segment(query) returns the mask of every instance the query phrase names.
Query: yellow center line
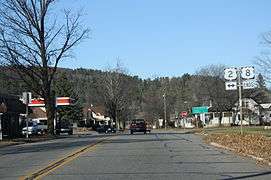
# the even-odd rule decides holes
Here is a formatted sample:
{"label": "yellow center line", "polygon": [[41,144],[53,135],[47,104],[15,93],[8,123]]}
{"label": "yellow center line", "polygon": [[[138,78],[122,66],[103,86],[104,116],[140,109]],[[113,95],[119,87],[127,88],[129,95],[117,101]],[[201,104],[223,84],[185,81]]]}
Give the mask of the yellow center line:
{"label": "yellow center line", "polygon": [[112,137],[108,137],[100,139],[98,141],[79,149],[78,151],[78,149],[74,151],[65,157],[57,160],[42,168],[34,172],[28,174],[19,178],[19,180],[33,180],[40,179],[44,177],[57,169],[62,166],[72,161],[81,155],[87,152],[95,150],[96,146],[101,143],[114,137],[113,135]]}

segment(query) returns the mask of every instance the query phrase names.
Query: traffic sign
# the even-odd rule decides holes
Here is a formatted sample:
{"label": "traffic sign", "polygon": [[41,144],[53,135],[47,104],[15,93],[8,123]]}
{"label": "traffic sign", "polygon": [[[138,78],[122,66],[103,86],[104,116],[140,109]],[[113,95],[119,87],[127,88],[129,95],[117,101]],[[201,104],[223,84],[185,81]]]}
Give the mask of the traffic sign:
{"label": "traffic sign", "polygon": [[187,117],[188,113],[187,111],[183,111],[180,113],[181,117]]}
{"label": "traffic sign", "polygon": [[242,85],[243,83],[243,89],[252,89],[257,87],[257,85],[256,81],[252,79],[253,80],[249,79],[251,80],[243,80]]}
{"label": "traffic sign", "polygon": [[237,82],[235,81],[227,81],[229,82],[225,82],[226,91],[227,90],[237,90]]}
{"label": "traffic sign", "polygon": [[237,78],[237,69],[235,68],[226,68],[224,71],[224,78],[227,80],[236,80]]}
{"label": "traffic sign", "polygon": [[200,106],[198,107],[192,107],[192,112],[193,114],[197,114],[208,113],[208,106]]}
{"label": "traffic sign", "polygon": [[255,77],[255,71],[254,67],[242,67],[241,70],[241,77],[244,79],[254,79]]}

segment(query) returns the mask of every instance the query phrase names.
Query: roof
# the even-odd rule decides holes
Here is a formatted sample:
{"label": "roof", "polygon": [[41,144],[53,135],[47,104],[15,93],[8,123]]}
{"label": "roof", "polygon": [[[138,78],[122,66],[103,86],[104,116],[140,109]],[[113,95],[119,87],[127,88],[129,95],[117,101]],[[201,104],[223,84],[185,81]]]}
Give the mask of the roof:
{"label": "roof", "polygon": [[45,108],[41,107],[32,107],[31,110],[32,108],[32,113],[28,116],[33,119],[42,118],[47,118],[46,112]]}
{"label": "roof", "polygon": [[271,103],[263,103],[265,104],[260,104],[261,107],[265,109],[269,109],[271,107]]}

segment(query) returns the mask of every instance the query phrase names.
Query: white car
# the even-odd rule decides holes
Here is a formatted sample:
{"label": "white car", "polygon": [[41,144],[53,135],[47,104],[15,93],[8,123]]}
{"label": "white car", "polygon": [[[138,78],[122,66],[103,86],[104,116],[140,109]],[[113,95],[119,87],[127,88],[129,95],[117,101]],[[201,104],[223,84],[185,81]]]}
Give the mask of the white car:
{"label": "white car", "polygon": [[[28,133],[29,135],[36,134],[46,134],[47,132],[48,127],[47,124],[46,124],[43,122],[32,121],[34,120],[28,122]],[[27,127],[24,127],[22,130],[22,134],[25,135],[27,131]]]}
{"label": "white car", "polygon": [[29,128],[25,127],[22,129],[22,134],[25,135],[26,135],[27,131],[28,128],[28,136],[29,135],[38,134],[38,124],[35,122],[32,121],[28,122],[28,127]]}

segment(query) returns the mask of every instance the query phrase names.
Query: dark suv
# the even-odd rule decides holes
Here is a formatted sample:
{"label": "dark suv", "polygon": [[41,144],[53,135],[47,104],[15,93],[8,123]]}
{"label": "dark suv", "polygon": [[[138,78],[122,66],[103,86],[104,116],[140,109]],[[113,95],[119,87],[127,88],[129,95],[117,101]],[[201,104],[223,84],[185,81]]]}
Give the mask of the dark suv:
{"label": "dark suv", "polygon": [[63,121],[65,120],[58,122],[56,128],[56,134],[58,135],[62,133],[68,133],[70,135],[74,134],[73,133],[73,129],[72,124],[67,121]]}
{"label": "dark suv", "polygon": [[147,131],[147,128],[146,123],[144,119],[136,119],[132,120],[132,121],[130,125],[130,134],[133,134],[135,132],[144,132],[145,135]]}

